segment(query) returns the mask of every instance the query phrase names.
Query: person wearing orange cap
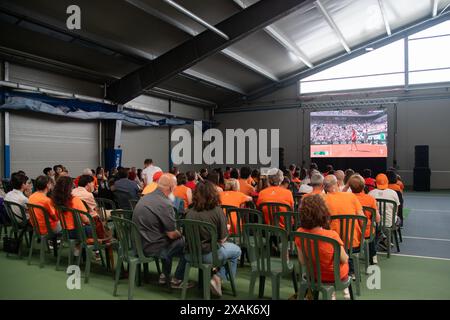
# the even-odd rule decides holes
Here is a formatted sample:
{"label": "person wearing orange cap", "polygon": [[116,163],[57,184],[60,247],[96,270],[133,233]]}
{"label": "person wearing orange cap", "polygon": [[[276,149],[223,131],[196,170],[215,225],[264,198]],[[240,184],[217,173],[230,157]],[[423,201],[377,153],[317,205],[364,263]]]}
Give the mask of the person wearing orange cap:
{"label": "person wearing orange cap", "polygon": [[[400,201],[396,191],[389,189],[389,182],[388,177],[384,174],[378,174],[376,177],[376,189],[369,192],[369,195],[373,197],[378,200],[380,199],[391,200],[395,202],[399,207]],[[393,206],[388,204],[386,207],[386,227],[391,227],[392,225]],[[396,217],[396,221],[397,219],[399,217]],[[393,213],[396,214],[398,213]]]}
{"label": "person wearing orange cap", "polygon": [[142,190],[142,195],[145,195],[153,192],[157,187],[159,178],[163,175],[163,171],[159,171],[153,174],[153,181],[145,187],[143,191]]}

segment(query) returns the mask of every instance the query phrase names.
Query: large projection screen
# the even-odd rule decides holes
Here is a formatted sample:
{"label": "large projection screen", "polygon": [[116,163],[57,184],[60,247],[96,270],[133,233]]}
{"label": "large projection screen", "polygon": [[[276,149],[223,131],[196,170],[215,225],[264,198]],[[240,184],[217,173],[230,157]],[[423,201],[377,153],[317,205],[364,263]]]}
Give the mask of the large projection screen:
{"label": "large projection screen", "polygon": [[388,130],[387,113],[387,108],[377,108],[375,109],[341,110],[332,110],[311,112],[310,116],[311,130],[310,134],[311,158],[387,158],[387,134]]}

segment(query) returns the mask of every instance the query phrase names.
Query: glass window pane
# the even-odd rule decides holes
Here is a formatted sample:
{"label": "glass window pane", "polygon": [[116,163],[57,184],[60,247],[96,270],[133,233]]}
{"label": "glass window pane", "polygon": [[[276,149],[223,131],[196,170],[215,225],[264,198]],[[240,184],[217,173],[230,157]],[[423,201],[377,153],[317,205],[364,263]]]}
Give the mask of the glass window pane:
{"label": "glass window pane", "polygon": [[418,72],[410,72],[409,75],[409,83],[412,84],[422,84],[429,83],[446,82],[450,82],[450,69],[445,69],[441,70],[426,71]]}
{"label": "glass window pane", "polygon": [[368,53],[330,68],[306,78],[302,81],[328,79],[335,78],[367,75],[385,73],[404,72],[404,40],[400,40]]}
{"label": "glass window pane", "polygon": [[450,61],[449,57],[450,51],[450,36],[442,36],[444,37],[431,38],[409,41],[409,66],[411,71],[438,68],[450,67]]}
{"label": "glass window pane", "polygon": [[446,21],[444,22],[432,27],[417,33],[410,36],[409,39],[412,39],[426,37],[430,37],[434,36],[450,34],[450,21]]}
{"label": "glass window pane", "polygon": [[361,89],[372,88],[376,87],[397,86],[404,85],[404,73],[398,73],[398,74],[375,76],[371,76],[345,79],[327,80],[308,82],[301,81],[300,86],[300,93],[303,94],[321,92],[328,92],[344,90]]}

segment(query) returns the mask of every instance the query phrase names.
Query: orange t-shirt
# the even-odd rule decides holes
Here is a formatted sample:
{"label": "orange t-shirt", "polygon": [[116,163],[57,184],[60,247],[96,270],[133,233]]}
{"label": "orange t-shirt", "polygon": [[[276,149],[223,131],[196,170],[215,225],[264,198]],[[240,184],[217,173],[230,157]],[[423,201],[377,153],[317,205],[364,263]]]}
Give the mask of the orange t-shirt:
{"label": "orange t-shirt", "polygon": [[[319,248],[319,256],[321,271],[322,282],[334,282],[334,266],[333,262],[334,254],[334,249],[331,244],[319,241],[318,250]],[[337,240],[340,246],[343,246],[343,243],[337,232],[332,230],[328,230],[320,228],[314,229],[309,229],[299,228],[297,231],[326,237]],[[340,276],[341,280],[345,280],[348,277],[349,267],[348,263],[340,263]],[[300,238],[296,236],[295,241],[299,252],[301,252],[301,245]],[[313,255],[312,259],[315,266],[315,258]]]}
{"label": "orange t-shirt", "polygon": [[[98,180],[96,176],[93,176],[94,188],[97,189],[98,187]],[[78,183],[81,176],[78,176],[75,180],[74,178],[74,182],[73,182],[76,188],[77,186],[78,188]]]}
{"label": "orange t-shirt", "polygon": [[389,184],[388,187],[390,189],[396,191],[402,192],[402,190],[399,184]]}
{"label": "orange t-shirt", "polygon": [[243,179],[239,179],[240,190],[238,190],[246,195],[250,196],[255,192],[255,188],[245,180]]}
{"label": "orange t-shirt", "polygon": [[[51,227],[54,231],[56,227],[59,220],[56,211],[55,207],[54,207],[51,199],[41,192],[34,192],[29,198],[29,203],[31,204],[38,205],[45,208],[49,215],[49,221]],[[41,234],[47,234],[47,228],[43,212],[39,209],[35,209],[36,219],[38,223]],[[31,218],[29,222],[32,222]]]}
{"label": "orange t-shirt", "polygon": [[[359,201],[361,205],[362,206],[369,207],[375,209],[377,212],[377,203],[375,198],[367,194],[366,195],[364,191],[360,193],[355,195]],[[370,214],[369,212],[364,212],[368,220],[367,223],[365,234],[365,238],[369,238],[370,236],[371,219]]]}
{"label": "orange t-shirt", "polygon": [[190,189],[184,185],[179,185],[177,186],[176,186],[173,192],[174,195],[179,198],[183,200],[184,200],[184,207],[185,209],[189,207],[187,191],[188,190]]}
{"label": "orange t-shirt", "polygon": [[145,195],[151,193],[156,190],[156,189],[158,185],[156,182],[152,182],[149,184],[143,189],[142,194]]}
{"label": "orange t-shirt", "polygon": [[[247,201],[247,196],[241,192],[237,191],[225,191],[219,193],[220,199],[221,204],[230,206],[239,207],[245,202]],[[236,229],[237,219],[236,213],[232,213],[231,216],[232,224],[230,232],[234,234]]]}
{"label": "orange t-shirt", "polygon": [[[325,201],[329,210],[330,216],[337,215],[357,215],[361,210],[362,212],[362,207],[358,199],[353,193],[345,192],[337,192],[333,193],[329,193],[325,195]],[[355,227],[354,239],[352,244],[353,248],[357,248],[360,244],[361,234],[361,229],[358,223]],[[333,220],[330,225],[331,230],[333,230],[339,234],[340,230],[340,222],[337,220]]]}
{"label": "orange t-shirt", "polygon": [[246,179],[247,184],[250,184],[248,185],[253,186],[255,183],[254,179],[250,176],[251,177],[248,177],[247,181]]}
{"label": "orange t-shirt", "polygon": [[[283,188],[279,186],[271,186],[259,192],[258,198],[256,204],[259,207],[260,204],[266,202],[275,202],[285,204],[291,206],[291,211],[294,206],[294,201],[292,193],[290,190]],[[268,225],[270,221],[269,218],[267,208],[263,208],[264,221]],[[280,227],[284,228],[284,219],[280,218]],[[280,208],[281,212],[287,211],[285,208]]]}
{"label": "orange t-shirt", "polygon": [[303,195],[302,198],[303,199],[309,196],[316,195],[316,194],[323,195],[324,197],[325,193],[324,194],[322,190],[321,190],[313,189],[313,191],[309,193]]}
{"label": "orange t-shirt", "polygon": [[[86,212],[86,209],[83,203],[80,198],[76,197],[73,197],[70,202],[69,202],[67,207],[79,210],[85,212]],[[71,230],[75,229],[75,225],[72,214],[71,212],[64,212],[63,214],[65,219],[64,219],[66,224],[67,230]],[[83,216],[82,215],[82,220],[84,224],[89,224],[89,221],[87,217]]]}
{"label": "orange t-shirt", "polygon": [[397,179],[397,183],[400,187],[401,191],[405,190],[404,189],[404,185],[402,181],[398,180]]}

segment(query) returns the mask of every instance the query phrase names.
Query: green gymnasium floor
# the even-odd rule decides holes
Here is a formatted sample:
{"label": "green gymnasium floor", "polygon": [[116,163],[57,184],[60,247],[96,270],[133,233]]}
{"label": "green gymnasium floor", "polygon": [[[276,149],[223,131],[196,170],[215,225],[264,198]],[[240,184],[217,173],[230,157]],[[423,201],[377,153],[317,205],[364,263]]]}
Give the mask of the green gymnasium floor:
{"label": "green gymnasium floor", "polygon": [[[450,299],[450,193],[418,193],[408,192],[405,196],[405,204],[408,209],[401,246],[400,254],[394,253],[389,260],[383,253],[378,255],[379,265],[381,269],[381,290],[369,290],[365,285],[367,276],[363,276],[362,295],[356,299],[367,300],[418,299]],[[38,252],[35,253],[32,265],[28,267],[26,258],[21,260],[14,256],[7,258],[5,253],[0,251],[0,299],[42,299],[59,300],[80,299],[95,300],[118,299],[122,300],[127,299],[127,280],[121,280],[117,297],[112,296],[113,283],[112,274],[108,274],[100,265],[93,265],[89,285],[82,282],[80,290],[67,290],[66,285],[67,276],[64,270],[56,271],[53,257],[48,256],[46,265],[42,270],[38,266]],[[158,285],[156,270],[153,263],[150,268],[150,276],[147,283],[135,289],[134,299],[180,299],[180,290],[167,291]],[[249,267],[238,268],[237,281],[238,299],[248,299],[249,275]],[[286,299],[293,294],[292,282],[288,279],[282,279],[281,298]],[[194,288],[188,291],[188,298],[193,299],[201,299],[201,292]],[[230,285],[225,284],[222,299],[235,299],[230,294]],[[271,293],[270,282],[266,282],[265,298],[270,299]],[[196,279],[196,269],[191,272],[191,280]],[[343,297],[338,293],[338,299]]]}

